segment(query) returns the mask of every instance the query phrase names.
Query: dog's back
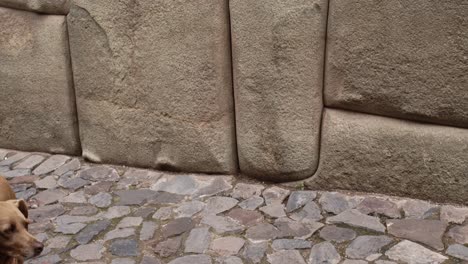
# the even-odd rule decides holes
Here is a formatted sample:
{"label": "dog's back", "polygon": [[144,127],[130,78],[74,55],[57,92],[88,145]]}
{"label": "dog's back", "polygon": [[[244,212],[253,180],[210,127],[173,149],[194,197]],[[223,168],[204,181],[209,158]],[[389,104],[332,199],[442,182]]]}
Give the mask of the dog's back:
{"label": "dog's back", "polygon": [[0,177],[0,201],[14,200],[16,198],[15,194],[8,183],[6,179],[1,176]]}

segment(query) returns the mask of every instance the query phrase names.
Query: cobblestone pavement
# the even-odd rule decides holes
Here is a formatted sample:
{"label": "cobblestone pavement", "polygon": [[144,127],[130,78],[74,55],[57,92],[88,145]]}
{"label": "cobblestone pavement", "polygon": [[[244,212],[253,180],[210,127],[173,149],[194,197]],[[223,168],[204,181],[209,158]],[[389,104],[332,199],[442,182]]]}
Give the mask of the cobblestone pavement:
{"label": "cobblestone pavement", "polygon": [[8,179],[19,197],[28,200],[30,207],[30,218],[34,221],[29,230],[45,243],[46,247],[42,255],[27,263],[112,263],[117,264],[138,263],[203,264],[207,263],[234,264],[246,263],[297,264],[311,263],[350,264],[373,263],[380,264],[403,263],[468,263],[468,207],[435,204],[424,201],[369,194],[353,194],[341,192],[302,191],[300,184],[274,185],[226,176],[204,176],[192,174],[177,174],[123,167],[89,164],[77,158],[39,153],[24,153],[0,150],[0,173]]}

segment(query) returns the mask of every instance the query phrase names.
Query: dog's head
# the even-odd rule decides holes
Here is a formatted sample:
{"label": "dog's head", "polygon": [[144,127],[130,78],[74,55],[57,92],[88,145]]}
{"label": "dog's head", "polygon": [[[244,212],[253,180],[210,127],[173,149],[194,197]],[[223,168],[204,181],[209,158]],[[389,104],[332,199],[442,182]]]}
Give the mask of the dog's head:
{"label": "dog's head", "polygon": [[22,200],[0,201],[0,255],[22,258],[30,258],[39,255],[42,251],[44,246],[28,232],[28,228],[29,220],[27,219],[28,215],[27,204]]}

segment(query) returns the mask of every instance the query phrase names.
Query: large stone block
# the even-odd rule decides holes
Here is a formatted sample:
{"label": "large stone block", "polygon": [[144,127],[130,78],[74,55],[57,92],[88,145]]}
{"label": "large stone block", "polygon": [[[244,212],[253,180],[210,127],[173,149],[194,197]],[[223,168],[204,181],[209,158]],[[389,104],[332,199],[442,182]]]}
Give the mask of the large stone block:
{"label": "large stone block", "polygon": [[386,1],[364,0],[330,0],[330,9],[328,31],[325,100],[326,106],[413,120],[464,127],[468,127],[468,10],[466,1],[436,0],[420,0],[408,1],[390,0]]}
{"label": "large stone block", "polygon": [[80,149],[77,124],[68,45],[66,21],[64,16],[43,15],[0,7],[0,147],[32,151],[53,152],[71,154],[79,154]]}
{"label": "large stone block", "polygon": [[152,1],[75,0],[72,5],[68,18],[71,50],[83,150],[84,156],[93,161],[126,164],[163,169],[216,173],[228,173],[236,170],[232,88],[231,79],[228,8],[227,1],[214,1],[210,0],[190,1],[157,0]]}
{"label": "large stone block", "polygon": [[320,164],[316,175],[307,181],[307,185],[312,188],[341,189],[382,193],[428,199],[440,202],[452,202],[468,204],[468,130],[465,129],[425,124],[339,110],[326,109],[324,115],[321,148]]}
{"label": "large stone block", "polygon": [[233,61],[238,153],[240,168],[243,173],[260,178],[278,181],[295,180],[309,176],[315,172],[318,159],[319,134],[322,105],[322,85],[327,7],[327,0],[293,0],[289,1],[275,0],[230,0],[232,31]]}
{"label": "large stone block", "polygon": [[50,14],[67,14],[69,11],[69,0],[0,0],[0,6],[34,12]]}

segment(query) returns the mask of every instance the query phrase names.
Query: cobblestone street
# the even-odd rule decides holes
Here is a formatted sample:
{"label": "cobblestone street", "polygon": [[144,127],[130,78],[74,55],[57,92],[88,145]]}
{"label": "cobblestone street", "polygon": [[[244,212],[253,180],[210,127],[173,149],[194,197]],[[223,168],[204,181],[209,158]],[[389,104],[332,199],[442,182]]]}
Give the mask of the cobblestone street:
{"label": "cobblestone street", "polygon": [[29,231],[46,244],[43,254],[27,263],[102,263],[125,264],[137,263],[152,264],[160,263],[181,264],[239,264],[243,263],[300,264],[336,263],[350,264],[373,263],[380,264],[403,263],[468,263],[468,207],[435,204],[424,201],[369,194],[354,194],[342,192],[325,192],[304,190],[301,184],[266,184],[247,179],[218,175],[205,176],[193,174],[170,173],[117,166],[91,164],[74,157],[0,150],[0,174],[7,178],[19,198],[27,200],[30,206],[29,215],[33,222]]}

